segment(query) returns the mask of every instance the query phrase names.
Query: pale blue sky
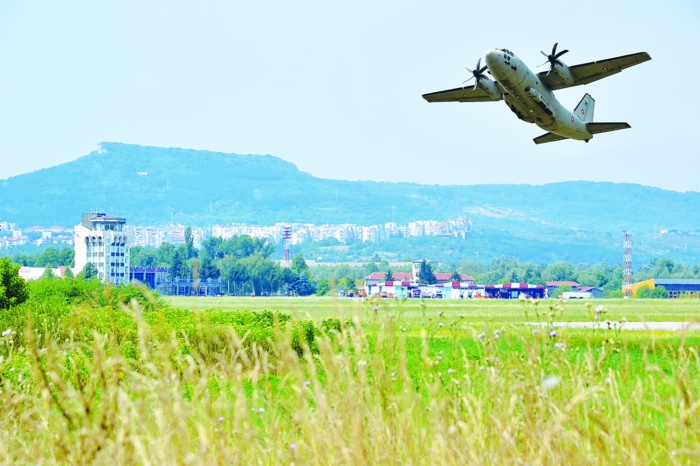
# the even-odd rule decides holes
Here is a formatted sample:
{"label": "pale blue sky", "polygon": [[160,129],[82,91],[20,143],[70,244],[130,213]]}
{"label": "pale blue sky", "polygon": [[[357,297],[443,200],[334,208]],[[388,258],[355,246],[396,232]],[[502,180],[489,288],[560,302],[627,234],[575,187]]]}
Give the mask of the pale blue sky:
{"label": "pale blue sky", "polygon": [[[319,177],[446,184],[507,183],[542,183],[570,180],[633,182],[681,191],[700,190],[698,83],[700,76],[700,2],[694,0],[615,2],[609,0],[520,2],[310,1],[121,1],[117,2],[1,0],[0,17],[0,179],[72,160],[93,151],[99,142],[107,141],[241,153],[271,154],[294,163],[301,169]],[[570,65],[641,51],[649,51],[653,60],[591,85],[557,92],[560,101],[572,109],[586,91],[596,99],[596,121],[628,121],[633,129],[597,136],[589,143],[566,141],[537,146],[531,140],[544,131],[518,120],[503,103],[427,104],[420,94],[459,86],[486,50],[502,46],[515,52],[533,69],[544,60],[539,50],[550,50],[554,42],[571,51],[562,58]]]}

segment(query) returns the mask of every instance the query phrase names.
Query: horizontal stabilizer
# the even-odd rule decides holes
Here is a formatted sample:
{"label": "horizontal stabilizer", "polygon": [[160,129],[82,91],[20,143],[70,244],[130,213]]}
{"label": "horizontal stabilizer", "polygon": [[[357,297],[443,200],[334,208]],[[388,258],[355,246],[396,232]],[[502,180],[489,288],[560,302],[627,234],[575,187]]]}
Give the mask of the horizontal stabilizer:
{"label": "horizontal stabilizer", "polygon": [[568,139],[564,137],[550,132],[551,133],[546,133],[536,138],[533,139],[536,144],[540,144],[552,142]]}
{"label": "horizontal stabilizer", "polygon": [[592,134],[596,134],[614,131],[631,128],[629,124],[624,122],[616,123],[592,122],[588,122],[587,127],[588,131]]}

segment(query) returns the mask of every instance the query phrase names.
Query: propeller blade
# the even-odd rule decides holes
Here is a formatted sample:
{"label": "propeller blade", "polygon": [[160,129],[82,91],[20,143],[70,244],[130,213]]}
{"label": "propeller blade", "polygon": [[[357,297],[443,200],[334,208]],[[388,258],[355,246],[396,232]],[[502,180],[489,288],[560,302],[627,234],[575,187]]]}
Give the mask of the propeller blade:
{"label": "propeller blade", "polygon": [[472,76],[466,80],[461,83],[464,84],[465,84],[471,80],[474,79],[474,76]]}
{"label": "propeller blade", "polygon": [[555,59],[559,58],[561,56],[569,51],[567,48],[566,50],[564,50],[555,55],[554,56]]}
{"label": "propeller blade", "polygon": [[548,59],[549,55],[542,51],[541,50],[541,54],[546,57],[547,57]]}
{"label": "propeller blade", "polygon": [[476,79],[473,89],[473,91],[474,89],[475,91],[478,86],[478,81],[479,83],[478,79]]}
{"label": "propeller blade", "polygon": [[481,74],[489,67],[485,66],[481,68],[478,72],[480,74]]}
{"label": "propeller blade", "polygon": [[480,67],[481,58],[479,58],[476,65],[476,69],[477,71]]}
{"label": "propeller blade", "polygon": [[554,44],[552,51],[552,55],[555,55],[556,54],[556,50],[558,45],[558,42]]}

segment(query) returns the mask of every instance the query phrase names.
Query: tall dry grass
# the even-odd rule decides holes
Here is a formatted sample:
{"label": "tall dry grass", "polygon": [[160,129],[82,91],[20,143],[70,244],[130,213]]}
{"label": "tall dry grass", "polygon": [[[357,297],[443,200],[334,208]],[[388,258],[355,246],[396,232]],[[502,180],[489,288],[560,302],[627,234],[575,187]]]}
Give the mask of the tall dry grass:
{"label": "tall dry grass", "polygon": [[275,339],[264,348],[231,331],[219,334],[214,355],[205,346],[184,348],[176,335],[164,339],[143,320],[136,302],[123,309],[138,322],[138,347],[133,359],[123,358],[113,337],[95,334],[91,342],[55,341],[29,327],[20,348],[7,332],[2,338],[4,351],[0,369],[0,461],[19,464],[602,464],[695,464],[700,461],[700,386],[695,378],[700,367],[697,349],[682,343],[665,354],[663,366],[646,361],[642,373],[635,373],[609,366],[610,356],[616,349],[593,338],[573,357],[569,341],[544,331],[502,332],[468,338],[468,346],[455,337],[448,352],[436,351],[434,334],[406,337],[392,316],[376,317],[379,330],[366,333],[359,316],[352,325],[316,339],[313,353],[307,346],[301,356],[295,348],[291,329],[276,331]]}

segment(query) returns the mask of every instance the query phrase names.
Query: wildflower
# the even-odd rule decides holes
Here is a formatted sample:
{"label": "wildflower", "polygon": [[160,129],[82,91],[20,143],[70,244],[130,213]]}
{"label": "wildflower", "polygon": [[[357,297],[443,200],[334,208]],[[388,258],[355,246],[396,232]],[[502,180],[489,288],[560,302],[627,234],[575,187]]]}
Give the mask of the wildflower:
{"label": "wildflower", "polygon": [[224,417],[223,416],[218,418],[218,422],[220,423],[224,421]]}
{"label": "wildflower", "polygon": [[548,375],[542,382],[542,387],[546,390],[550,390],[556,387],[560,382],[560,378],[554,375]]}
{"label": "wildflower", "polygon": [[373,306],[372,310],[376,313],[378,310],[378,306]]}
{"label": "wildflower", "polygon": [[478,339],[483,340],[485,338],[485,334],[483,333],[482,333],[478,335]]}
{"label": "wildflower", "polygon": [[447,371],[448,374],[453,374],[455,371],[451,368],[450,367]]}
{"label": "wildflower", "polygon": [[601,314],[606,312],[606,311],[603,305],[600,305],[596,307],[595,312],[597,314]]}
{"label": "wildflower", "polygon": [[500,332],[499,330],[495,330],[494,332],[494,336],[495,338],[499,338]]}
{"label": "wildflower", "polygon": [[367,363],[366,361],[362,360],[361,360],[357,362],[358,369],[362,370],[366,367]]}
{"label": "wildflower", "polygon": [[233,432],[234,435],[237,435],[239,431],[237,430],[239,429],[234,429]]}
{"label": "wildflower", "polygon": [[443,311],[439,311],[438,314],[438,316],[442,316],[444,312]]}
{"label": "wildflower", "polygon": [[290,444],[290,448],[291,450],[295,450],[297,449],[297,445],[295,443],[291,443],[293,444]]}
{"label": "wildflower", "polygon": [[311,385],[311,382],[307,380],[307,381],[304,382],[304,384],[307,388],[308,387]]}
{"label": "wildflower", "polygon": [[535,328],[532,332],[533,335],[537,335],[538,334],[538,330],[536,329]]}
{"label": "wildflower", "polygon": [[605,380],[605,384],[607,385],[611,385],[612,383],[612,382],[611,378],[606,378]]}
{"label": "wildflower", "polygon": [[550,330],[549,336],[553,338],[557,337],[558,333],[554,330],[552,330],[551,332]]}
{"label": "wildflower", "polygon": [[437,360],[440,361],[442,360],[442,356],[437,356]]}
{"label": "wildflower", "polygon": [[265,412],[265,408],[262,407],[258,409],[259,414],[260,413],[264,413]]}
{"label": "wildflower", "polygon": [[8,329],[2,332],[2,337],[6,337],[11,335],[13,333],[11,329],[8,328]]}
{"label": "wildflower", "polygon": [[444,325],[441,321],[439,324],[439,328],[440,326],[441,328],[445,326]]}
{"label": "wildflower", "polygon": [[391,372],[391,376],[393,379],[396,375],[396,372]]}
{"label": "wildflower", "polygon": [[554,344],[554,348],[563,351],[565,351],[565,344],[560,342],[558,342]]}

